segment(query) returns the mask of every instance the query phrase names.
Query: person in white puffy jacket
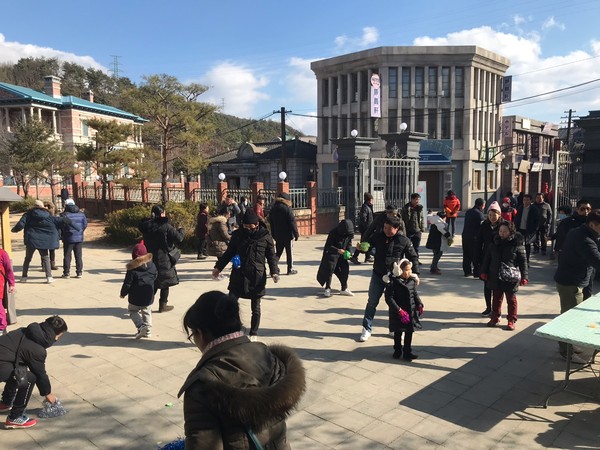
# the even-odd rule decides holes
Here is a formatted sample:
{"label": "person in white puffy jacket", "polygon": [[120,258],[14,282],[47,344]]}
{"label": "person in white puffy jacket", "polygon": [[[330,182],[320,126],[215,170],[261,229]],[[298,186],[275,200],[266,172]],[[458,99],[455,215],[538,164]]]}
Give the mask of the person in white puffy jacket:
{"label": "person in white puffy jacket", "polygon": [[446,213],[442,210],[437,213],[436,215],[428,216],[429,224],[430,222],[429,235],[426,244],[426,248],[433,250],[433,257],[429,272],[436,275],[441,275],[442,273],[439,269],[438,264],[443,253],[448,251],[451,244],[451,235],[448,230],[448,226],[445,221],[446,217]]}

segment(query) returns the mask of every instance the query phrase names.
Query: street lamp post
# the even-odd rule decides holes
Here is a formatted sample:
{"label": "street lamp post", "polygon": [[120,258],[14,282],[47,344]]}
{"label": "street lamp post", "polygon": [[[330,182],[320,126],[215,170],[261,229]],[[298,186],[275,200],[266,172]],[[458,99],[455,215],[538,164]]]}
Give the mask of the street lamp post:
{"label": "street lamp post", "polygon": [[[484,199],[487,205],[488,201],[488,164],[493,161],[496,156],[502,154],[502,160],[506,156],[502,153],[506,150],[523,146],[525,144],[509,144],[493,147],[490,148],[488,142],[486,141],[485,151],[484,170]],[[499,148],[501,149],[490,156],[490,150]]]}

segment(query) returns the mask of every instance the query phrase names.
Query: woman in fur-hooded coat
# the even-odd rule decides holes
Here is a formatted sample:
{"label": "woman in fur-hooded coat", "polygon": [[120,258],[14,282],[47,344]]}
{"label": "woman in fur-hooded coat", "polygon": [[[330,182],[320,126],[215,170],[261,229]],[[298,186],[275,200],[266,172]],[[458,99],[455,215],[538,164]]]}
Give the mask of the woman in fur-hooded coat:
{"label": "woman in fur-hooded coat", "polygon": [[317,280],[321,286],[325,286],[329,289],[331,284],[332,276],[335,274],[341,282],[341,287],[342,291],[346,290],[348,286],[349,265],[347,260],[340,254],[340,250],[347,251],[351,251],[351,246],[354,235],[354,226],[351,220],[347,219],[341,221],[334,229],[330,231],[323,250],[323,254],[317,275]]}
{"label": "woman in fur-hooded coat", "polygon": [[214,217],[209,217],[208,222],[207,249],[208,256],[212,256],[221,257],[225,252],[229,243],[231,236],[228,232],[227,222],[229,213],[224,210],[220,214]]}

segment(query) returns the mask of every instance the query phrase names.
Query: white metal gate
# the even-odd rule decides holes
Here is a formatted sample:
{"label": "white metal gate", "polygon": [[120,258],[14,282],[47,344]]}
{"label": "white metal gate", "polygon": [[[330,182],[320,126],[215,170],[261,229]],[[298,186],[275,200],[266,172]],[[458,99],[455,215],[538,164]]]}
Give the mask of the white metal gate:
{"label": "white metal gate", "polygon": [[418,173],[418,160],[410,158],[370,158],[369,185],[369,191],[374,197],[374,211],[379,211],[384,210],[386,205],[393,204],[400,208],[410,200],[410,194],[417,191]]}

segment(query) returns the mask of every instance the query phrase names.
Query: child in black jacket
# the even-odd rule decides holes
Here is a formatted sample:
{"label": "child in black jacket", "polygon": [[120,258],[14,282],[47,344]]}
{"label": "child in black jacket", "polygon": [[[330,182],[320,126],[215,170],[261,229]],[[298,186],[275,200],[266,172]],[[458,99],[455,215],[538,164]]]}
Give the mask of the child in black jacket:
{"label": "child in black jacket", "polygon": [[[419,357],[412,352],[412,336],[415,328],[421,328],[419,317],[423,314],[423,304],[416,290],[417,281],[412,274],[412,263],[406,259],[402,259],[399,265],[395,262],[393,272],[384,276],[384,282],[390,280],[385,292],[385,300],[389,307],[389,331],[394,333],[394,349],[393,358],[398,359],[401,357],[407,361],[411,361]],[[402,345],[402,335],[404,332],[404,345]]]}
{"label": "child in black jacket", "polygon": [[137,329],[135,339],[139,339],[143,337],[151,337],[152,317],[151,306],[154,301],[154,283],[157,277],[158,272],[156,267],[152,261],[152,254],[148,253],[143,241],[135,245],[132,254],[133,259],[126,265],[127,271],[120,293],[121,299],[128,295],[128,310],[131,318]]}

